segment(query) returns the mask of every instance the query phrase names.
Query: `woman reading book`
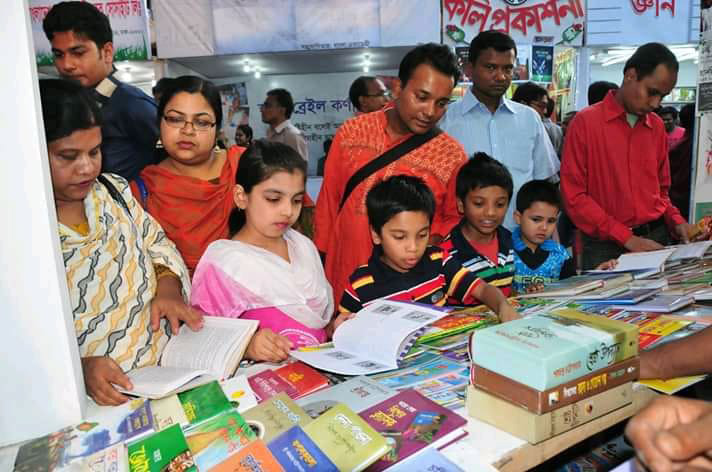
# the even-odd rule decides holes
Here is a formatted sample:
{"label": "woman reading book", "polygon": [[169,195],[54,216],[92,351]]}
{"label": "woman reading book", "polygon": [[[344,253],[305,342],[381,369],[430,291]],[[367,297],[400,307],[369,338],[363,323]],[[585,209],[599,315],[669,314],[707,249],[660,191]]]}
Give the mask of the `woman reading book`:
{"label": "woman reading book", "polygon": [[299,216],[305,194],[306,163],[295,150],[283,144],[256,140],[240,159],[234,187],[232,193],[237,207],[231,219],[232,238],[214,242],[207,248],[196,269],[193,280],[192,304],[211,315],[257,319],[261,323],[246,352],[247,358],[276,362],[287,358],[292,347],[316,344],[326,341],[325,329],[333,312],[333,293],[325,277],[317,249],[309,239],[291,228]]}
{"label": "woman reading book", "polygon": [[59,230],[59,235],[87,392],[100,405],[117,405],[127,400],[112,384],[130,389],[131,385],[123,371],[157,363],[166,342],[172,333],[177,333],[180,321],[185,322],[194,330],[201,329],[202,314],[186,305],[190,287],[187,269],[173,243],[167,239],[161,227],[132,197],[125,180],[112,174],[101,174],[101,135],[99,111],[93,100],[79,84],[62,80],[41,80],[40,88],[45,131]]}

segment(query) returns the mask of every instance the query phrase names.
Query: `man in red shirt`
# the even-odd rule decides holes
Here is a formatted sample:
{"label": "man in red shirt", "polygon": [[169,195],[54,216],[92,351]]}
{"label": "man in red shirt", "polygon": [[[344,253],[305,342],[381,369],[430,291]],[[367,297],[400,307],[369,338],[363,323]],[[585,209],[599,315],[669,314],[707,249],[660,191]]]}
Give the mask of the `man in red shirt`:
{"label": "man in red shirt", "polygon": [[661,43],[649,43],[638,48],[625,65],[623,83],[619,90],[609,92],[604,100],[579,112],[569,125],[564,145],[561,172],[561,187],[568,213],[575,225],[584,233],[583,269],[592,269],[605,260],[617,257],[627,251],[635,252],[659,249],[669,242],[669,230],[678,238],[687,242],[689,226],[669,200],[670,174],[666,133],[661,119],[653,112],[675,85],[679,66],[674,54]]}

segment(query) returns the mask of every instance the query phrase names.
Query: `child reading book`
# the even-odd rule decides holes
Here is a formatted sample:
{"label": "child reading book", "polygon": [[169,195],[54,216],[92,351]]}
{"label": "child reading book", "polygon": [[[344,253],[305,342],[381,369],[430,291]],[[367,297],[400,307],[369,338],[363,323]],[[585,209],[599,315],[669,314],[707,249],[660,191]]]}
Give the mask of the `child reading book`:
{"label": "child reading book", "polygon": [[[556,186],[545,180],[533,180],[523,185],[517,195],[514,219],[519,226],[513,231],[512,236],[515,253],[515,270],[513,289],[519,293],[533,292],[541,289],[553,281],[570,277],[577,273],[572,257],[563,246],[551,238],[556,226],[561,205],[560,194]],[[617,260],[610,260],[599,265],[596,269],[609,269],[615,267]]]}
{"label": "child reading book", "polygon": [[439,306],[444,305],[448,299],[454,299],[460,304],[469,304],[479,299],[497,313],[504,322],[519,317],[500,291],[463,267],[460,262],[443,249],[428,245],[431,224],[435,209],[435,200],[432,192],[422,180],[416,177],[400,175],[391,177],[375,185],[366,196],[367,215],[374,247],[369,263],[360,267],[352,274],[338,310],[342,313],[334,324],[338,325],[372,301],[385,298],[393,300],[412,301]]}
{"label": "child reading book", "polygon": [[330,321],[333,310],[333,295],[325,276],[317,250],[310,240],[291,228],[299,216],[305,192],[306,163],[295,150],[283,144],[257,140],[240,158],[233,195],[237,208],[231,217],[232,239],[216,241],[210,244],[197,265],[194,277],[191,303],[209,314],[259,320],[260,327],[247,348],[246,358],[276,362],[288,358],[290,348],[321,343],[326,340],[325,328]]}
{"label": "child reading book", "polygon": [[467,269],[483,280],[500,289],[506,297],[510,294],[512,280],[514,273],[514,254],[511,232],[502,225],[513,193],[513,181],[510,173],[505,166],[485,153],[478,152],[458,172],[456,182],[457,209],[462,216],[461,222],[454,227],[440,246],[448,251]]}
{"label": "child reading book", "polygon": [[62,80],[41,80],[40,85],[43,117],[63,258],[87,393],[100,405],[117,405],[127,400],[113,385],[131,389],[132,385],[123,371],[156,364],[171,333],[177,333],[180,320],[196,331],[203,325],[202,315],[186,304],[190,288],[188,272],[174,244],[167,238],[161,227],[132,197],[127,182],[119,176],[100,173],[102,158],[100,148],[102,141],[100,113],[93,99],[78,83]]}

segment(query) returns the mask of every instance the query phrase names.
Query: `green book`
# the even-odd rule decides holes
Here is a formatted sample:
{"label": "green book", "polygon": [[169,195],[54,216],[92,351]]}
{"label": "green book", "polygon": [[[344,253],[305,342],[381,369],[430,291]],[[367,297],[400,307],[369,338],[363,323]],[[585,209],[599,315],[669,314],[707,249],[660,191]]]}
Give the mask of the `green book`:
{"label": "green book", "polygon": [[157,472],[179,470],[186,472],[194,472],[198,470],[180,426],[176,424],[146,438],[133,443],[128,446],[128,454],[129,472]]}
{"label": "green book", "polygon": [[184,392],[178,393],[178,398],[184,410],[188,422],[193,425],[201,422],[225,411],[233,409],[222,388],[216,380],[209,383]]}
{"label": "green book", "polygon": [[302,428],[305,432],[331,461],[336,465],[339,470],[350,471],[361,471],[376,461],[390,450],[390,447],[384,438],[359,416],[343,404],[338,404]]}
{"label": "green book", "polygon": [[246,411],[242,415],[249,425],[259,438],[268,443],[274,438],[296,425],[305,426],[312,418],[286,394],[282,392]]}
{"label": "green book", "polygon": [[238,412],[230,411],[213,417],[186,430],[185,437],[199,470],[206,471],[220,463],[244,447],[257,436]]}

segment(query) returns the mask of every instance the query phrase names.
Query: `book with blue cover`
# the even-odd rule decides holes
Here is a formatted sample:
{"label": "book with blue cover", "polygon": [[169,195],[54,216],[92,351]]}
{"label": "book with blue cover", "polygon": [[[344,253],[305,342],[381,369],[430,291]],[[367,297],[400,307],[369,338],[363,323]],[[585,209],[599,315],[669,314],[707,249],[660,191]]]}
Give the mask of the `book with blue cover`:
{"label": "book with blue cover", "polygon": [[638,355],[638,326],[600,316],[587,314],[571,309],[559,309],[551,312],[536,315],[480,330],[473,338],[471,349],[473,363],[537,390],[546,390],[612,364]]}
{"label": "book with blue cover", "polygon": [[268,447],[274,456],[284,469],[290,471],[308,471],[313,470],[321,472],[338,472],[338,468],[334,464],[299,426],[294,426],[272,440],[268,445]]}

